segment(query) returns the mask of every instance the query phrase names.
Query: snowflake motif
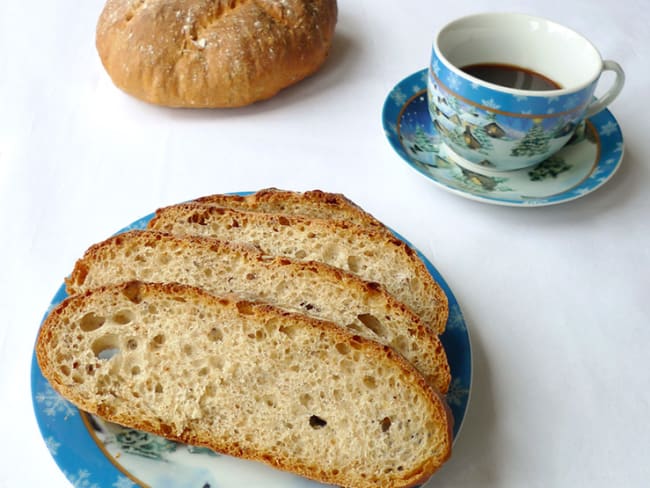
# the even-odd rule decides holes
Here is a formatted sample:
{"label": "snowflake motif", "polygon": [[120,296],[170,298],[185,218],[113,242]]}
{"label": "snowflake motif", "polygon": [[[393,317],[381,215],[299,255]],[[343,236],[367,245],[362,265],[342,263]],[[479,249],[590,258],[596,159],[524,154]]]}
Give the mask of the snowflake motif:
{"label": "snowflake motif", "polygon": [[393,134],[397,134],[397,125],[394,123],[392,122],[388,124],[389,131],[390,130]]}
{"label": "snowflake motif", "polygon": [[393,93],[391,96],[392,100],[399,106],[402,106],[405,102],[407,98],[405,94],[402,92],[401,88],[397,88]]}
{"label": "snowflake motif", "polygon": [[609,180],[610,175],[606,175],[595,179],[598,185],[602,185],[603,184]]}
{"label": "snowflake motif", "polygon": [[593,188],[592,188],[588,186],[582,186],[584,187],[579,188],[575,191],[577,196],[584,196],[593,191]]}
{"label": "snowflake motif", "polygon": [[479,87],[478,83],[474,82],[471,83],[471,88],[474,90],[478,90],[479,88]]}
{"label": "snowflake motif", "polygon": [[[428,72],[425,70],[424,70],[421,75],[421,76],[420,80],[423,85],[426,86],[428,82]],[[420,89],[419,86],[418,89]]]}
{"label": "snowflake motif", "polygon": [[554,97],[549,97],[547,100],[547,104],[551,104],[556,103],[560,100],[560,97],[558,96],[552,96]]}
{"label": "snowflake motif", "polygon": [[458,304],[453,304],[449,309],[449,313],[446,328],[448,330],[460,329],[464,329],[465,327],[464,321],[462,315],[460,308]]}
{"label": "snowflake motif", "polygon": [[524,205],[529,206],[537,206],[546,204],[550,201],[546,199],[529,199],[524,202]]}
{"label": "snowflake motif", "polygon": [[613,151],[616,152],[623,152],[623,144],[622,142],[618,142],[616,145],[616,146]]}
{"label": "snowflake motif", "polygon": [[481,104],[484,106],[488,108],[495,109],[499,109],[502,107],[492,98],[485,100],[481,100]]}
{"label": "snowflake motif", "polygon": [[90,474],[87,470],[83,469],[79,469],[75,475],[73,475],[65,471],[63,472],[72,484],[74,488],[101,488],[97,483],[93,483],[89,478]]}
{"label": "snowflake motif", "polygon": [[67,420],[71,416],[75,414],[75,408],[66,400],[62,397],[47,383],[45,390],[40,392],[36,395],[36,401],[45,407],[43,410],[46,415],[50,417],[56,416],[58,414],[64,414],[63,420]]}
{"label": "snowflake motif", "polygon": [[611,165],[615,164],[618,160],[617,158],[608,158],[604,163],[604,165]]}
{"label": "snowflake motif", "polygon": [[58,449],[59,448],[61,444],[57,442],[55,438],[51,436],[49,436],[49,437],[45,439],[46,446],[50,453],[53,457],[57,455]]}
{"label": "snowflake motif", "polygon": [[[600,166],[596,168],[596,169],[592,174],[593,177],[597,177],[600,176],[607,171],[605,167]],[[604,163],[607,164],[608,164],[608,162]]]}
{"label": "snowflake motif", "polygon": [[515,95],[515,99],[519,102],[524,102],[528,101],[528,96],[522,95]]}
{"label": "snowflake motif", "polygon": [[439,76],[440,70],[441,70],[440,65],[438,60],[435,60],[432,65],[432,69],[436,75],[437,76]]}
{"label": "snowflake motif", "polygon": [[526,115],[532,115],[532,111],[530,108],[529,110],[521,111],[521,114]]}
{"label": "snowflake motif", "polygon": [[461,83],[459,78],[458,77],[458,76],[451,72],[447,78],[447,82],[450,89],[456,91],[460,88]]}
{"label": "snowflake motif", "polygon": [[618,127],[616,123],[612,121],[610,121],[606,124],[601,126],[600,129],[601,134],[605,136],[610,136],[615,133],[617,132]]}
{"label": "snowflake motif", "polygon": [[554,108],[550,108],[547,110],[547,114],[554,114],[556,110]]}
{"label": "snowflake motif", "polygon": [[132,230],[140,230],[145,229],[149,220],[148,216],[139,219],[123,229],[124,232]]}
{"label": "snowflake motif", "polygon": [[592,188],[587,186],[586,187],[582,187],[575,190],[575,194],[578,196],[583,196],[589,194],[592,190]]}
{"label": "snowflake motif", "polygon": [[450,385],[448,391],[446,395],[446,399],[448,404],[458,406],[462,406],[465,402],[469,393],[469,390],[466,385],[463,384],[459,378],[455,378]]}
{"label": "snowflake motif", "polygon": [[580,101],[578,97],[576,96],[570,96],[572,97],[567,97],[563,105],[563,109],[568,111],[578,106],[578,105]]}
{"label": "snowflake motif", "polygon": [[119,476],[118,478],[112,485],[113,488],[131,488],[136,486],[130,479],[124,476]]}

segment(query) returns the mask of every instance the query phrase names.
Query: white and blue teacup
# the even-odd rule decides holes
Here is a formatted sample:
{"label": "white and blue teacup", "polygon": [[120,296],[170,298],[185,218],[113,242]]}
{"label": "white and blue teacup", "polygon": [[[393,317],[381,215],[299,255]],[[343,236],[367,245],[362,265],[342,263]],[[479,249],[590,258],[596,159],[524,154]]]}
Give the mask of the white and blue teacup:
{"label": "white and blue teacup", "polygon": [[[624,83],[624,72],[616,62],[602,59],[596,48],[584,37],[568,28],[546,19],[515,13],[485,13],[457,19],[440,30],[434,42],[428,78],[428,105],[433,122],[442,140],[469,165],[500,171],[509,171],[532,166],[550,157],[569,141],[581,121],[605,108],[620,92]],[[493,71],[513,72],[513,76],[532,72],[551,83],[543,89],[530,89],[496,83],[467,73],[464,69],[477,65]],[[602,72],[612,70],[616,75],[611,88],[598,100],[594,100],[594,92]]]}

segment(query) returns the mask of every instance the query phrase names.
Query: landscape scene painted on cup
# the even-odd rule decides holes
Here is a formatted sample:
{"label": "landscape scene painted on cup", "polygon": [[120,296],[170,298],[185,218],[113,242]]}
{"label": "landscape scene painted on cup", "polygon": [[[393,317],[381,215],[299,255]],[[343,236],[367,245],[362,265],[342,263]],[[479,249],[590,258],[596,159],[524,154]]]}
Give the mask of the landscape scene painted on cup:
{"label": "landscape scene painted on cup", "polygon": [[[534,163],[543,161],[547,155],[559,151],[572,137],[582,116],[581,96],[566,100],[561,97],[551,97],[544,101],[546,112],[533,114],[532,110],[539,109],[539,101],[532,105],[531,114],[509,115],[512,101],[502,97],[492,96],[494,92],[475,86],[470,88],[486,98],[480,98],[481,104],[470,103],[461,96],[443,87],[440,79],[431,72],[428,77],[428,90],[429,112],[434,122],[434,129],[446,138],[448,143],[455,152],[469,161],[490,168],[496,165],[489,159],[497,157],[500,168],[519,168],[523,159]],[[511,97],[523,105],[530,104],[530,97]]]}
{"label": "landscape scene painted on cup", "polygon": [[[504,194],[514,192],[513,185],[519,189],[525,179],[532,185],[541,184],[546,192],[549,181],[555,181],[567,174],[577,165],[588,170],[597,158],[598,150],[598,138],[592,124],[581,122],[572,137],[562,150],[536,165],[521,171],[491,175],[480,174],[458,165],[455,158],[441,139],[439,132],[435,129],[427,108],[428,99],[426,90],[422,88],[426,82],[426,78],[414,86],[413,90],[416,94],[406,103],[403,91],[394,92],[395,103],[403,107],[397,122],[396,127],[402,147],[413,163],[420,165],[423,170],[436,175],[436,179],[455,188],[460,188],[473,193],[495,193]],[[532,187],[527,189],[535,193]],[[518,181],[513,184],[513,177]]]}

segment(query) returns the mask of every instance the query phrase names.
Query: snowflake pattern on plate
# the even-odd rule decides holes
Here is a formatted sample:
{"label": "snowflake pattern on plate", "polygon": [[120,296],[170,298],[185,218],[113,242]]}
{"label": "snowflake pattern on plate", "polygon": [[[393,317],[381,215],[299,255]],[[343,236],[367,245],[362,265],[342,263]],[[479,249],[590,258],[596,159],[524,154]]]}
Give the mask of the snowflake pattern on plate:
{"label": "snowflake pattern on plate", "polygon": [[[239,488],[243,486],[254,488],[317,488],[324,485],[287,473],[280,472],[262,464],[215,454],[209,450],[177,443],[146,433],[108,423],[96,417],[81,412],[60,396],[41,374],[35,355],[33,355],[31,375],[33,407],[46,447],[74,488],[130,488],[138,486],[160,488]],[[463,422],[468,403],[471,384],[471,349],[469,335],[459,306],[451,290],[439,272],[428,259],[405,239],[396,233],[397,237],[404,240],[421,258],[429,271],[448,297],[450,311],[446,330],[441,339],[447,353],[452,376],[452,388],[449,405],[454,417],[453,435],[455,439]],[[148,214],[117,232],[145,228],[153,214]],[[47,311],[67,297],[63,284],[56,293]],[[426,82],[426,77],[420,76],[420,82]],[[239,192],[243,195],[251,192]]]}
{"label": "snowflake pattern on plate", "polygon": [[[390,92],[383,107],[383,125],[388,140],[392,147],[409,165],[438,186],[459,196],[486,203],[508,206],[531,207],[554,205],[571,201],[589,194],[602,186],[611,179],[621,165],[624,151],[623,135],[617,122],[609,110],[604,110],[579,125],[574,135],[565,146],[552,156],[535,167],[509,172],[495,172],[486,167],[479,172],[466,169],[462,164],[462,160],[442,142],[437,129],[432,122],[428,109],[427,82],[422,79],[429,71],[425,69],[417,72],[398,83],[394,89],[402,93],[416,92],[413,96],[401,104],[396,103]],[[530,143],[522,141],[521,151],[532,150],[531,145],[545,142],[538,137]],[[563,103],[567,100],[557,99],[554,103]],[[483,141],[483,134],[477,133],[478,137]],[[449,102],[453,105],[455,100],[450,97]]]}

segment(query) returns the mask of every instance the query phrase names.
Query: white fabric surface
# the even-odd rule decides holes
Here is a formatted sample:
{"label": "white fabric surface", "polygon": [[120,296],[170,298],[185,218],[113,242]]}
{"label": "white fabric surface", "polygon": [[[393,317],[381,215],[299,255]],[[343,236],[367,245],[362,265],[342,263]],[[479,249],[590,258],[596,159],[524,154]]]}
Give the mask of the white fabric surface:
{"label": "white fabric surface", "polygon": [[[432,480],[435,487],[650,486],[650,356],[650,226],[649,81],[650,10],[646,0],[501,0],[427,1],[339,0],[339,22],[331,57],[321,72],[267,102],[236,110],[210,111],[169,110],[143,104],[115,89],[102,67],[94,47],[94,29],[102,0],[0,2],[0,311],[0,409],[0,487],[70,486],[48,453],[37,427],[31,406],[30,367],[33,344],[43,312],[75,260],[90,245],[158,207],[210,193],[258,189],[271,186],[296,190],[319,188],[346,194],[419,247],[443,274],[459,300],[472,334],[474,369],[471,403],[452,458]],[[401,79],[427,65],[433,33],[453,17],[495,9],[543,15],[575,28],[591,39],[605,57],[619,61],[627,73],[627,86],[611,107],[625,134],[625,158],[617,175],[601,189],[572,203],[537,209],[506,208],[468,201],[443,191],[404,164],[387,143],[381,124],[381,109],[388,91]]]}

